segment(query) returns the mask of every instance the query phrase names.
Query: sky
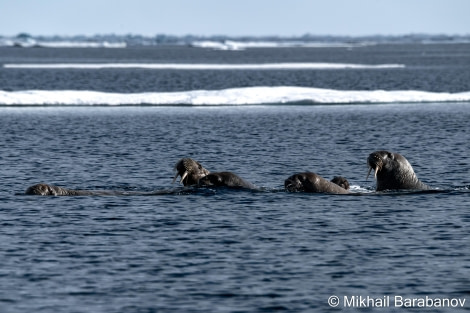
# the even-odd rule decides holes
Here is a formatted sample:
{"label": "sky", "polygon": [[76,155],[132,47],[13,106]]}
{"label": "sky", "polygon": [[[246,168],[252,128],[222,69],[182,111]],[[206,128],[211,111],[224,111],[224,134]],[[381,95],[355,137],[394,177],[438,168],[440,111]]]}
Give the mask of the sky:
{"label": "sky", "polygon": [[158,34],[207,36],[214,35],[243,36],[300,36],[305,34],[362,36],[371,35],[400,35],[414,33],[460,35],[470,35],[470,0],[165,0],[0,0],[0,35],[11,36],[24,32],[33,35],[64,35],[129,34],[151,36]]}

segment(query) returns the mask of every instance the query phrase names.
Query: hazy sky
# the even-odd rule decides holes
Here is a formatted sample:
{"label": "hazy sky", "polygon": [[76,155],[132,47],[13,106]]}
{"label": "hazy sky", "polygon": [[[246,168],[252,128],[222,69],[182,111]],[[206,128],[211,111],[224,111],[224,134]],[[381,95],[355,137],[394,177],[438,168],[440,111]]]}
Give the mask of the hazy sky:
{"label": "hazy sky", "polygon": [[35,35],[53,35],[134,34],[149,35],[162,34],[183,35],[187,34],[202,35],[265,35],[298,36],[307,33],[318,35],[371,35],[375,34],[394,35],[414,33],[445,34],[470,34],[470,0],[229,0],[39,0],[0,0],[0,35],[15,35],[21,32],[25,32]]}

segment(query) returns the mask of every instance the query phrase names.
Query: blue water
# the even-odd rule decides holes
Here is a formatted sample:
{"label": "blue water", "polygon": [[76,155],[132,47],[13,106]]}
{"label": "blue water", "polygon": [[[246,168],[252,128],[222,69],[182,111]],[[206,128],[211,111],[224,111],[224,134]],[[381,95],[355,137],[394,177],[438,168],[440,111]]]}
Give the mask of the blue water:
{"label": "blue water", "polygon": [[[333,105],[277,105],[193,107],[189,106],[156,107],[152,106],[87,107],[79,106],[0,106],[0,166],[3,187],[0,191],[0,312],[322,312],[332,310],[327,301],[332,294],[342,298],[356,295],[449,298],[466,299],[464,308],[427,308],[426,312],[462,312],[470,309],[470,217],[469,103],[409,103]],[[295,79],[313,77],[308,86],[338,89],[345,83],[352,90],[362,90],[369,78],[371,89],[395,90],[412,81],[415,85],[407,89],[450,92],[468,91],[468,50],[462,49],[457,57],[453,45],[432,46],[436,59],[449,61],[411,66],[406,56],[430,46],[389,46],[368,48],[362,52],[382,59],[379,63],[407,63],[405,70],[271,71],[218,72],[122,70],[31,70],[1,69],[1,90],[58,90],[73,89],[130,92],[158,90],[193,90],[208,76],[206,89],[229,88],[246,81],[248,85],[259,85],[256,77],[262,77],[267,85],[296,85]],[[366,179],[368,154],[381,148],[400,153],[409,159],[421,181],[444,191],[437,193],[374,193],[374,178]],[[181,157],[193,157],[211,171],[231,171],[262,188],[258,191],[214,189],[187,189],[172,183],[174,165]],[[157,56],[160,48],[108,50],[3,49],[2,57],[38,61],[53,55],[47,62],[73,58],[108,58],[110,53],[115,60],[141,59],[140,53]],[[297,172],[311,170],[328,179],[340,174],[348,179],[357,195],[337,195],[286,193],[283,189],[284,179]],[[70,188],[157,192],[153,195],[66,197],[22,196],[27,187],[40,181]],[[260,60],[284,56],[289,62],[321,53],[314,49],[257,49],[240,52],[243,64],[245,52]],[[212,52],[223,58],[223,52],[177,47],[166,61],[199,60]],[[328,52],[337,62],[350,62],[347,49]],[[371,310],[399,312],[406,308],[387,307]],[[357,63],[371,63],[357,55]],[[127,77],[139,77],[133,86]],[[232,58],[235,52],[223,51]],[[356,82],[347,80],[358,75]]]}
{"label": "blue water", "polygon": [[113,92],[183,91],[201,89],[219,89],[256,86],[297,86],[346,90],[418,90],[440,92],[455,92],[470,91],[470,44],[421,44],[415,45],[397,44],[395,45],[376,45],[358,48],[341,49],[337,48],[263,48],[238,51],[222,51],[184,47],[142,47],[122,49],[58,49],[36,48],[25,49],[0,47],[0,64],[59,63],[160,63],[246,64],[317,62],[362,64],[404,64],[406,68],[400,69],[366,70],[333,70],[321,71],[297,70],[265,71],[261,70],[239,71],[136,70],[132,69],[80,70],[62,70],[0,69],[0,82],[1,90],[95,90]]}

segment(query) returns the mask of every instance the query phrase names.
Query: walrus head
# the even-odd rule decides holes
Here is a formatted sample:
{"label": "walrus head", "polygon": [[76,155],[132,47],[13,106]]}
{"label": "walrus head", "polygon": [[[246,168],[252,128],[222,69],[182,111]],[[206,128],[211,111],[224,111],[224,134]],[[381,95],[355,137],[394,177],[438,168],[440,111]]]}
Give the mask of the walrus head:
{"label": "walrus head", "polygon": [[374,176],[377,181],[376,191],[384,190],[405,189],[415,189],[420,190],[431,189],[427,185],[419,181],[411,165],[405,157],[397,153],[393,153],[388,151],[375,151],[368,156],[367,161],[369,169],[366,179],[368,178],[372,170],[374,170]]}
{"label": "walrus head", "polygon": [[176,174],[173,180],[173,184],[177,177],[181,176],[180,182],[185,186],[194,185],[198,184],[199,179],[211,173],[206,169],[198,162],[190,158],[183,158],[177,162],[175,166]]}
{"label": "walrus head", "polygon": [[285,189],[290,192],[303,191],[303,186],[302,181],[304,180],[300,175],[296,174],[289,177],[285,180],[284,185]]}
{"label": "walrus head", "polygon": [[372,170],[374,170],[374,176],[377,180],[377,175],[384,167],[389,161],[393,162],[394,158],[394,154],[390,152],[386,151],[375,151],[368,156],[367,163],[369,168],[366,179],[368,179],[369,176]]}
{"label": "walrus head", "polygon": [[55,186],[42,183],[41,183],[29,187],[24,194],[29,195],[50,195],[55,196],[62,195],[64,190],[63,188]]}
{"label": "walrus head", "polygon": [[309,191],[313,190],[312,181],[313,181],[317,179],[317,175],[313,173],[309,172],[304,172],[306,173],[301,173],[295,174],[289,177],[285,180],[284,185],[285,189],[290,192]]}
{"label": "walrus head", "polygon": [[[341,177],[337,177],[333,179],[339,183],[331,182],[323,178],[319,175],[315,173],[309,172],[304,172],[302,173],[294,174],[285,180],[284,185],[286,190],[290,192],[303,192],[322,193],[345,194],[349,193],[347,189],[349,188],[349,184],[346,179]],[[342,187],[341,183],[344,185]]]}
{"label": "walrus head", "polygon": [[345,189],[345,190],[349,190],[350,186],[350,185],[347,179],[341,176],[336,176],[330,181],[333,183]]}

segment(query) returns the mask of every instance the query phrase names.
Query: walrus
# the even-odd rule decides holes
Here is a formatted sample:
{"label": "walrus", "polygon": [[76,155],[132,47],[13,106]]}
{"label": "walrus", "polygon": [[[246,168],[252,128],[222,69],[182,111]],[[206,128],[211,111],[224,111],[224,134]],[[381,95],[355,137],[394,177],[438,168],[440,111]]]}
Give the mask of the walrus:
{"label": "walrus", "polygon": [[190,158],[183,158],[178,161],[175,166],[176,174],[173,180],[173,184],[175,182],[177,177],[181,176],[180,182],[185,186],[190,186],[205,187],[209,186],[218,187],[241,188],[255,189],[257,187],[246,181],[237,175],[231,172],[211,172],[205,168],[198,162]]}
{"label": "walrus", "polygon": [[[326,193],[343,194],[347,194],[350,192],[348,190],[333,182],[327,180],[315,173],[311,172],[304,172],[302,173],[298,173],[291,176],[285,180],[284,185],[286,190],[292,192],[299,192],[299,191],[315,193]],[[341,177],[337,179],[335,176],[334,180],[341,183],[349,189],[349,184],[346,179]]]}
{"label": "walrus", "polygon": [[180,190],[171,189],[150,191],[140,191],[118,190],[75,190],[48,184],[42,183],[28,187],[24,194],[27,195],[55,196],[144,196],[163,195],[178,194]]}
{"label": "walrus", "polygon": [[206,169],[198,162],[190,158],[182,158],[177,162],[175,166],[176,174],[174,178],[172,183],[175,183],[177,176],[181,176],[180,182],[185,186],[197,185],[200,178],[201,178],[211,173]]}
{"label": "walrus", "polygon": [[246,181],[237,175],[231,172],[215,172],[207,175],[199,179],[198,186],[212,186],[223,187],[238,188],[242,188],[255,189],[256,187],[252,184]]}
{"label": "walrus", "polygon": [[56,196],[80,196],[101,195],[110,195],[115,194],[107,191],[75,190],[69,189],[57,186],[41,183],[28,187],[25,193],[27,195],[40,195],[47,196],[45,195]]}
{"label": "walrus", "polygon": [[411,165],[405,157],[397,153],[381,150],[383,151],[376,151],[370,154],[367,159],[367,162],[369,169],[366,179],[368,178],[372,170],[374,170],[374,174],[376,181],[376,191],[405,189],[422,190],[427,190],[431,189],[430,187],[420,181],[416,175]]}
{"label": "walrus", "polygon": [[350,185],[347,179],[341,176],[336,176],[330,181],[333,183],[347,190],[351,189],[350,188]]}

